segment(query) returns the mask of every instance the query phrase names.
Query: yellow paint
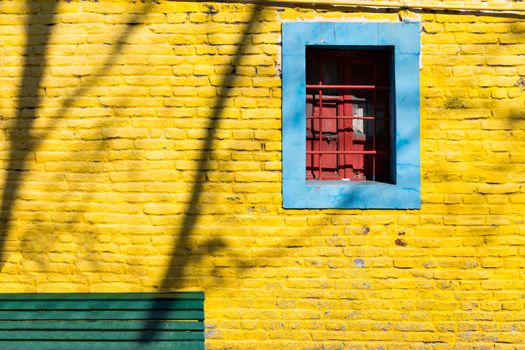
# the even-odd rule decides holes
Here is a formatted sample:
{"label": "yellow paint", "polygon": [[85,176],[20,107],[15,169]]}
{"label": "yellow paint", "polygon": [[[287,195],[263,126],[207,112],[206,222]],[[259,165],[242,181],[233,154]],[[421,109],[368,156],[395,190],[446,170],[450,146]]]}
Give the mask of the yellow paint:
{"label": "yellow paint", "polygon": [[[157,5],[111,1],[34,2],[28,7],[23,0],[0,2],[0,138],[4,210],[1,218],[10,222],[2,228],[0,292],[117,292],[171,290],[205,290],[208,349],[521,349],[525,343],[525,92],[519,81],[525,74],[525,35],[522,17],[422,11],[390,13],[379,10],[285,7],[266,5],[161,1]],[[280,23],[285,20],[396,20],[416,17],[422,21],[421,120],[422,209],[417,211],[283,210],[281,206],[281,157]],[[493,6],[505,6],[512,1],[489,1]],[[464,1],[470,6],[481,6],[482,1]]]}

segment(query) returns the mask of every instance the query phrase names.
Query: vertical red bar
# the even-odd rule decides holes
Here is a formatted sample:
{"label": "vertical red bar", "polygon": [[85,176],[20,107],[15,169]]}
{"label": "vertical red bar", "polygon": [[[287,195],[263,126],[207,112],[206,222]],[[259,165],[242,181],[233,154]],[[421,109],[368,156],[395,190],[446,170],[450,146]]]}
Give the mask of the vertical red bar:
{"label": "vertical red bar", "polygon": [[[376,151],[376,127],[377,105],[377,53],[374,54],[373,77],[373,81],[374,86],[373,93],[373,114],[372,116],[373,130],[372,147],[373,151]],[[373,162],[372,167],[372,181],[376,181],[376,155],[372,153],[372,158]]]}
{"label": "vertical red bar", "polygon": [[[336,149],[337,151],[335,159],[336,161],[335,167],[337,174],[338,179],[341,179],[345,176],[344,157],[341,153],[339,153],[342,149],[344,141],[344,136],[342,133],[342,125],[344,125],[344,119],[340,120],[339,116],[344,116],[345,114],[344,108],[345,104],[344,95],[344,91],[339,91],[339,96],[343,100],[338,101],[336,107],[336,120],[335,131],[337,136],[337,140]],[[344,75],[344,59],[342,59],[337,61],[338,68],[338,73],[341,78],[342,85],[345,84]]]}
{"label": "vertical red bar", "polygon": [[345,150],[345,134],[346,119],[340,119],[339,117],[344,117],[346,114],[346,108],[345,95],[343,91],[340,91],[342,99],[340,106],[338,106],[338,122],[337,126],[338,144],[337,150],[342,153],[338,153],[337,158],[337,162],[339,178],[341,179],[346,177],[346,173],[345,158],[344,154],[341,152]]}
{"label": "vertical red bar", "polygon": [[[344,130],[342,134],[341,141],[344,146],[342,151],[349,151],[353,149],[352,144],[353,140],[352,131],[352,119],[345,119],[343,121]],[[342,68],[343,72],[342,76],[343,80],[343,84],[352,84],[351,56],[345,55],[342,59]],[[353,156],[345,153],[342,157],[344,170],[341,178],[352,179],[353,175],[353,161],[352,163]],[[342,91],[343,95],[343,116],[348,117],[353,115],[352,98],[351,90]]]}
{"label": "vertical red bar", "polygon": [[[311,134],[315,131],[314,120],[315,95],[315,94],[312,94],[311,100],[308,100],[308,95],[306,101],[306,111],[307,116],[306,123],[307,121],[306,130],[306,151],[314,151],[314,146]],[[307,161],[306,162],[306,179],[309,180],[313,178],[314,154],[308,154],[307,152],[306,157]]]}
{"label": "vertical red bar", "polygon": [[[323,131],[323,126],[322,128],[323,122],[323,91],[321,88],[319,91],[319,125],[319,151],[323,150],[322,149],[323,136],[322,138]],[[322,177],[322,152],[320,152],[319,155],[319,178],[321,181]],[[322,83],[319,84],[322,85]]]}
{"label": "vertical red bar", "polygon": [[[318,115],[319,117],[318,121],[319,131],[319,140],[318,144],[319,156],[319,180],[323,179],[322,178],[322,145],[323,139],[322,141],[323,126],[322,128],[323,122],[322,118],[323,114],[323,91],[321,87],[319,90],[319,111]],[[323,73],[322,69],[323,59],[319,58],[318,72],[319,80],[319,85],[323,86]]]}

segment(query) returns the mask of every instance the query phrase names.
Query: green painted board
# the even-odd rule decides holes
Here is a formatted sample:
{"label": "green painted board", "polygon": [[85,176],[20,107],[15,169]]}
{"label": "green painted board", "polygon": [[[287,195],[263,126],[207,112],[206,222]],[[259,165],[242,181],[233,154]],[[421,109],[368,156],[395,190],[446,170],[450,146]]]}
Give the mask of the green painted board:
{"label": "green painted board", "polygon": [[44,341],[4,341],[0,343],[1,350],[24,350],[28,349],[33,350],[204,350],[204,343],[200,341],[161,342],[154,342],[140,343],[131,341],[127,342],[58,342],[52,341],[48,342]]}
{"label": "green painted board", "polygon": [[171,321],[153,322],[141,320],[139,321],[120,320],[110,321],[77,320],[59,321],[32,321],[0,321],[0,330],[55,330],[60,329],[65,331],[72,330],[135,330],[141,331],[147,326],[149,330],[160,330],[168,331],[185,330],[204,331],[204,322],[180,321]]}
{"label": "green painted board", "polygon": [[77,340],[78,341],[139,341],[145,334],[149,333],[152,340],[159,341],[199,340],[204,341],[204,336],[203,332],[193,331],[157,331],[153,332],[129,331],[74,331],[52,330],[33,330],[29,331],[11,330],[0,331],[0,345],[2,340],[46,340],[69,341]]}
{"label": "green painted board", "polygon": [[96,310],[55,310],[51,311],[0,311],[0,320],[204,320],[204,311],[188,310],[126,310],[118,311]]}
{"label": "green painted board", "polygon": [[186,299],[181,299],[173,300],[163,299],[147,300],[143,299],[135,300],[126,300],[122,299],[118,300],[105,299],[87,300],[55,300],[53,301],[49,300],[29,300],[25,301],[19,300],[14,301],[4,300],[0,300],[0,310],[79,310],[141,310],[145,309],[190,310],[202,310],[204,306],[204,300]]}

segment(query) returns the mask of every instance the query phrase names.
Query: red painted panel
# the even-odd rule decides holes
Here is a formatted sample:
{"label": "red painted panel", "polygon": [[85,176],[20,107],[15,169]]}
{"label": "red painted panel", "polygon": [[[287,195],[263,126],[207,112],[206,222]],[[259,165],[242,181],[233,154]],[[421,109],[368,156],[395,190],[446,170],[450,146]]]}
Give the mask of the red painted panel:
{"label": "red painted panel", "polygon": [[378,51],[319,49],[307,49],[307,99],[306,103],[307,115],[307,180],[350,180],[354,181],[371,180],[389,181],[390,171],[390,130],[388,101],[390,94],[388,90],[390,75],[389,51]]}

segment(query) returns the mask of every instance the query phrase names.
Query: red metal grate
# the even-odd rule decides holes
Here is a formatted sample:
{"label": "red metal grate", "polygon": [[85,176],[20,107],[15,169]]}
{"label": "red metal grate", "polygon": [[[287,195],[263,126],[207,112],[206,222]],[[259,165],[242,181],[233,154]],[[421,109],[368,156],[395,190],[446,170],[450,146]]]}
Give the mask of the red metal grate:
{"label": "red metal grate", "polygon": [[361,181],[365,180],[390,182],[390,146],[391,134],[390,111],[390,70],[391,54],[389,50],[345,50],[308,48],[306,54],[307,65],[306,104],[307,115],[306,132],[306,166],[307,180],[338,180]]}

